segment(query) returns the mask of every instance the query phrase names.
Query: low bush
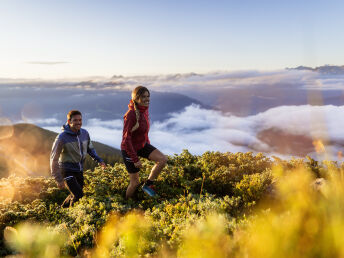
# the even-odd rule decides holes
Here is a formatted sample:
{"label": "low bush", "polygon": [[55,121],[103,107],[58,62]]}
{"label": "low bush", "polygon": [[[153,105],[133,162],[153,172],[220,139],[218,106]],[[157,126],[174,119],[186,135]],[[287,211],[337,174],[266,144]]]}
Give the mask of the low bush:
{"label": "low bush", "polygon": [[[124,164],[118,163],[103,170],[98,167],[93,171],[88,170],[84,173],[85,179],[84,197],[72,207],[63,209],[59,206],[68,194],[67,190],[59,190],[52,179],[42,178],[19,178],[11,177],[0,180],[0,191],[9,193],[4,195],[0,204],[0,228],[2,233],[6,227],[14,227],[24,221],[42,223],[55,231],[65,235],[67,239],[59,248],[60,255],[85,255],[89,252],[96,257],[105,254],[114,256],[147,255],[174,256],[188,257],[190,253],[200,253],[218,255],[222,251],[226,254],[241,254],[237,257],[243,257],[245,253],[250,253],[254,248],[247,245],[247,249],[242,249],[243,241],[247,241],[245,235],[264,215],[259,215],[259,211],[253,212],[258,203],[274,190],[274,206],[265,205],[263,211],[278,217],[285,215],[289,207],[293,207],[297,195],[288,192],[281,183],[294,174],[308,174],[308,182],[320,175],[325,175],[330,179],[342,174],[343,166],[334,162],[315,162],[295,160],[286,161],[280,160],[273,161],[261,154],[207,152],[200,156],[192,155],[186,150],[179,155],[170,156],[167,165],[155,183],[161,198],[155,199],[148,198],[139,188],[134,200],[126,200],[124,196],[129,180]],[[24,253],[26,252],[15,244],[5,246],[3,233],[0,237],[1,255],[12,254],[15,249]],[[140,180],[144,182],[154,164],[146,159],[140,173]],[[309,203],[317,203],[319,199],[312,189],[309,193]],[[211,252],[206,251],[201,245],[205,246],[208,240]],[[281,200],[287,206],[276,206]],[[218,245],[226,243],[226,251]],[[117,225],[117,229],[111,229],[110,225]],[[326,201],[319,203],[326,207]],[[12,243],[18,240],[11,238]],[[304,172],[296,172],[295,168]],[[18,226],[18,235],[21,232]],[[211,241],[211,235],[215,240]]]}

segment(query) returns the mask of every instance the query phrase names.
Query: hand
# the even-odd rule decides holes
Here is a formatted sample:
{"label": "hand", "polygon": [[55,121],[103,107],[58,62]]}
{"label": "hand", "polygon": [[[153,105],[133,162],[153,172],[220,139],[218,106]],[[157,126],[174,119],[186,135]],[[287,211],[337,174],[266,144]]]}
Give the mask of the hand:
{"label": "hand", "polygon": [[106,169],[106,164],[103,162],[102,161],[99,165],[101,166],[102,170]]}
{"label": "hand", "polygon": [[57,183],[57,185],[59,189],[64,189],[65,187],[65,183],[63,182],[59,182],[61,183]]}
{"label": "hand", "polygon": [[142,164],[140,160],[138,162],[134,163],[134,166],[137,168],[141,168],[142,166]]}

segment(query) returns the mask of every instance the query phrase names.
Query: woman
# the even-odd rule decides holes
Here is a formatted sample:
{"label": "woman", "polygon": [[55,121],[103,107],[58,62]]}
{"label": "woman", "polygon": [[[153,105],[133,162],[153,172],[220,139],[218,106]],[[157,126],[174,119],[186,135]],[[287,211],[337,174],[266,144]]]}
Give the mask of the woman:
{"label": "woman", "polygon": [[121,145],[121,149],[124,162],[130,177],[130,182],[126,192],[126,199],[131,198],[139,184],[139,171],[142,166],[138,156],[143,157],[156,162],[155,166],[152,169],[147,181],[145,183],[142,188],[145,193],[152,197],[158,197],[153,187],[154,181],[158,176],[166,164],[167,160],[166,156],[153,146],[151,145],[148,137],[149,127],[149,116],[148,111],[150,100],[150,94],[147,88],[142,86],[137,86],[132,92],[132,98],[128,106],[128,110],[124,116],[124,121],[123,136]]}

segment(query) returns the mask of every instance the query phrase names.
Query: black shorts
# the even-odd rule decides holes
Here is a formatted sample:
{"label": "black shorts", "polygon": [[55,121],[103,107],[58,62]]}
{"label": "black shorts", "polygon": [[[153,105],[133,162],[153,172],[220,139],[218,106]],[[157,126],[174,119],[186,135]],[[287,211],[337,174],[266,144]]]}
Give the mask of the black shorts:
{"label": "black shorts", "polygon": [[[135,167],[133,161],[132,163],[132,159],[130,158],[125,150],[121,150],[124,163],[128,172],[131,173],[135,173],[139,172],[140,169]],[[155,147],[148,143],[146,143],[144,147],[141,149],[137,151],[137,155],[144,158],[148,159],[149,155],[156,149]]]}

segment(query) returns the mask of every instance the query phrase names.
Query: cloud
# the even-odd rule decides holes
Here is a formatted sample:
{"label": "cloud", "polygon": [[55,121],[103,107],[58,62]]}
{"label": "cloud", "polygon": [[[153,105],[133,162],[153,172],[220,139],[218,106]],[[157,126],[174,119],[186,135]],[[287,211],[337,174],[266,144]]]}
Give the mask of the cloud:
{"label": "cloud", "polygon": [[57,65],[64,64],[68,64],[71,62],[61,61],[29,61],[31,62],[27,62],[27,64],[43,65]]}
{"label": "cloud", "polygon": [[[98,78],[76,81],[43,82],[37,83],[37,81],[31,83],[14,81],[16,87],[31,88],[39,86],[49,91],[77,91],[77,94],[102,93],[106,95],[120,93],[131,90],[138,85],[145,85],[152,91],[178,93],[193,98],[207,105],[235,115],[245,116],[259,113],[280,105],[332,104],[339,106],[342,102],[344,87],[344,75],[325,75],[309,71],[287,70],[278,70],[276,71],[249,71],[227,72],[218,72],[202,74],[176,74],[149,76],[115,76],[111,78]],[[54,96],[52,92],[50,96]]]}
{"label": "cloud", "polygon": [[[151,143],[164,153],[169,154],[180,153],[183,149],[187,149],[194,154],[201,154],[207,151],[236,152],[244,152],[249,151],[262,152],[268,155],[275,155],[283,157],[288,157],[308,154],[319,159],[312,142],[319,139],[325,142],[328,155],[333,159],[337,159],[336,154],[344,145],[344,135],[340,132],[344,125],[344,106],[312,106],[308,105],[298,106],[280,106],[252,116],[241,117],[225,114],[219,111],[203,109],[196,105],[190,105],[181,112],[172,114],[169,118],[161,122],[153,122],[149,134]],[[116,148],[120,148],[123,120],[102,121],[98,119],[90,119],[84,126],[90,133],[92,139],[112,146]],[[52,130],[59,132],[61,130],[57,127]]]}
{"label": "cloud", "polygon": [[[46,80],[34,80],[10,79],[0,78],[0,83],[13,83],[34,84],[38,82],[49,84],[50,83],[58,83],[57,87],[65,87],[69,88],[71,84],[78,83],[82,84],[87,83],[99,90],[121,89],[125,89],[129,90],[140,84],[148,86],[151,89],[162,91],[183,92],[195,89],[203,91],[211,91],[221,89],[251,87],[273,85],[277,87],[286,87],[286,85],[293,85],[297,87],[320,89],[319,86],[331,89],[344,89],[343,81],[344,75],[326,75],[315,72],[294,70],[285,70],[263,71],[250,70],[248,71],[224,71],[201,74],[192,73],[180,74],[129,76],[114,76],[110,78],[100,77],[76,78],[72,79]],[[66,64],[71,63],[64,61],[32,61],[27,64],[51,65]]]}
{"label": "cloud", "polygon": [[[344,83],[344,75],[325,75],[314,72],[289,70],[281,70],[266,72],[256,71],[222,72],[203,74],[180,74],[149,76],[115,76],[110,79],[85,80],[77,82],[51,83],[45,88],[44,83],[38,84],[45,90],[40,93],[56,97],[56,105],[50,109],[55,111],[67,105],[61,102],[67,96],[86,94],[81,99],[85,104],[86,96],[92,96],[88,99],[97,105],[94,113],[87,113],[88,117],[94,117],[85,122],[84,127],[90,131],[92,139],[120,148],[123,120],[111,120],[122,116],[124,111],[118,107],[126,109],[126,105],[121,102],[128,91],[140,84],[146,85],[152,92],[166,92],[179,93],[199,100],[203,103],[217,108],[215,110],[203,109],[198,106],[192,105],[175,114],[161,107],[166,107],[166,102],[159,103],[158,111],[152,119],[160,115],[159,122],[152,122],[150,136],[152,144],[168,154],[179,153],[185,148],[196,154],[200,154],[207,150],[232,151],[262,151],[269,154],[292,155],[299,155],[314,154],[313,140],[322,139],[327,146],[334,154],[344,146],[344,138],[341,133],[344,123],[343,97]],[[20,87],[25,85],[25,95],[30,93],[32,87],[37,87],[37,83],[19,85],[18,81],[15,86]],[[110,102],[118,104],[115,108],[112,104],[101,106],[110,94],[113,98],[118,95],[118,99]],[[103,96],[96,100],[96,94],[88,92],[90,88]],[[52,128],[53,124],[45,124]],[[49,105],[54,102],[49,100]]]}
{"label": "cloud", "polygon": [[38,125],[42,126],[55,125],[59,123],[59,120],[55,118],[49,118],[43,119],[39,118],[35,119],[29,118],[25,118],[25,120],[18,121],[17,123],[29,123]]}

